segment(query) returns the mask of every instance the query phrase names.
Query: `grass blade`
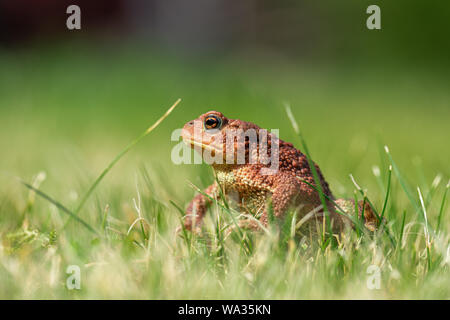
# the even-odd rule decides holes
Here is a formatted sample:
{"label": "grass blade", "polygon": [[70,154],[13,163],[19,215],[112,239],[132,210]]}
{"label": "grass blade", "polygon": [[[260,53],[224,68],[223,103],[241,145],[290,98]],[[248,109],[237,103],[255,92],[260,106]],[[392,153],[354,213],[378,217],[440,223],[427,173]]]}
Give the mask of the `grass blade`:
{"label": "grass blade", "polygon": [[104,233],[106,230],[106,226],[107,218],[109,210],[109,206],[108,203],[105,207],[102,219],[101,228],[101,229]]}
{"label": "grass blade", "polygon": [[417,189],[420,201],[422,207],[423,217],[425,224],[424,230],[425,232],[427,246],[429,243],[429,229],[427,215],[425,206],[423,198],[421,191],[419,187],[417,187]]}
{"label": "grass blade", "polygon": [[[385,146],[385,151],[390,161],[393,168],[393,170],[397,177],[399,181],[401,186],[411,203],[414,207],[417,213],[420,213],[421,210],[413,196],[411,191],[408,187],[401,174],[396,164],[393,159],[387,146]],[[421,217],[422,219],[422,215],[418,215]]]}
{"label": "grass blade", "polygon": [[436,230],[436,232],[438,232],[440,228],[441,223],[444,210],[447,193],[450,187],[450,180],[449,182],[446,186],[441,204],[439,213],[438,218]]}
{"label": "grass blade", "polygon": [[380,221],[383,221],[384,216],[387,205],[390,192],[391,182],[392,170],[392,166],[389,167],[387,186],[386,193],[386,194],[382,209],[382,211],[380,215]]}
{"label": "grass blade", "polygon": [[[299,138],[303,149],[305,153],[309,166],[313,174],[314,179],[315,183],[320,191],[319,196],[323,206],[324,214],[328,231],[330,237],[334,237],[332,235],[330,216],[324,192],[323,193],[321,182],[317,171],[314,163],[311,157],[305,140],[299,129],[298,125],[292,113],[290,106],[286,103],[285,107],[287,115],[291,122],[293,128],[295,132]],[[323,236],[323,240],[325,240],[325,233]]]}
{"label": "grass blade", "polygon": [[[358,220],[359,220],[359,215],[358,217],[359,212],[358,203],[358,196],[356,191],[354,191],[354,209],[355,219]],[[356,228],[357,234],[357,236],[360,237],[361,233],[361,232],[359,227]]]}
{"label": "grass blade", "polygon": [[191,253],[192,245],[192,237],[190,237],[187,231],[184,227],[183,218],[184,214],[184,210],[172,200],[169,200],[169,201],[177,210],[180,214],[179,218],[180,226],[180,233],[181,231],[183,235],[183,239],[184,239],[186,244],[189,251],[189,253]]}
{"label": "grass blade", "polygon": [[79,217],[72,212],[63,205],[46,194],[40,190],[25,182],[21,180],[22,184],[23,184],[28,188],[33,191],[38,195],[47,200],[53,204],[58,208],[67,214],[85,227],[90,231],[97,235],[99,235],[99,233],[92,227],[89,224]]}
{"label": "grass blade", "polygon": [[431,257],[430,248],[431,244],[430,239],[428,222],[425,205],[421,191],[419,187],[417,187],[417,189],[420,201],[422,207],[423,217],[425,221],[424,231],[425,233],[425,240],[427,255],[428,266],[428,270],[432,269],[431,268]]}
{"label": "grass blade", "polygon": [[400,247],[401,249],[403,236],[404,235],[404,231],[406,216],[406,209],[403,213],[402,220],[401,228],[400,230],[400,234],[398,242],[399,249]]}
{"label": "grass blade", "polygon": [[[365,192],[363,190],[357,183],[352,174],[350,174],[350,178],[354,184],[356,188],[361,194],[362,195],[364,200],[363,205],[362,215],[363,217],[364,213],[365,202],[367,202],[371,208],[376,217],[378,221],[378,226],[380,226],[384,223],[377,211],[375,207],[367,196]],[[395,247],[395,241],[388,228],[383,228],[382,230],[384,231],[389,238],[393,246]]]}
{"label": "grass blade", "polygon": [[83,197],[80,202],[78,206],[74,211],[74,214],[77,215],[84,205],[89,197],[101,181],[117,162],[134,146],[142,139],[154,130],[173,110],[179,103],[182,99],[178,99],[166,112],[161,118],[160,118],[150,127],[138,137],[129,143],[111,162],[103,171],[94,182]]}
{"label": "grass blade", "polygon": [[[378,225],[380,225],[382,222],[378,213],[376,209],[369,199],[364,191],[357,183],[355,179],[351,173],[350,176],[349,174],[351,180],[355,186],[358,192],[362,195],[364,203],[367,202],[373,211],[378,221]],[[364,214],[364,208],[363,206],[362,217]]]}

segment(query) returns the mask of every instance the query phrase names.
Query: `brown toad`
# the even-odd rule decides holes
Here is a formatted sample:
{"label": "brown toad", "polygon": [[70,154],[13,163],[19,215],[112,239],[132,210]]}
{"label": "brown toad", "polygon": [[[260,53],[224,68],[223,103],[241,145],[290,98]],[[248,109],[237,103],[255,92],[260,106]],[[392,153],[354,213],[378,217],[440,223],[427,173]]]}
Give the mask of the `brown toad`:
{"label": "brown toad", "polygon": [[[283,141],[267,131],[250,122],[226,118],[222,113],[215,111],[210,111],[185,124],[182,131],[183,140],[202,155],[204,161],[211,165],[215,172],[217,180],[203,192],[216,200],[219,195],[219,185],[226,197],[235,199],[241,210],[257,217],[262,225],[266,226],[268,222],[268,200],[271,199],[273,215],[279,218],[291,207],[297,208],[300,219],[309,213],[313,221],[323,222],[323,207],[313,173],[308,162],[307,157],[290,143]],[[344,226],[350,224],[350,220],[337,212],[336,205],[350,215],[354,214],[355,209],[354,200],[335,199],[318,166],[314,164],[316,169],[329,213],[332,226],[334,232],[341,232]],[[198,228],[208,208],[212,202],[210,198],[198,193],[190,203],[187,209],[184,224],[187,229]],[[365,225],[369,230],[374,231],[377,225],[377,219],[367,202],[364,208],[364,215]],[[258,223],[254,220],[240,221],[240,226],[254,229],[258,229]],[[359,201],[358,205],[359,217],[362,211],[363,202]]]}

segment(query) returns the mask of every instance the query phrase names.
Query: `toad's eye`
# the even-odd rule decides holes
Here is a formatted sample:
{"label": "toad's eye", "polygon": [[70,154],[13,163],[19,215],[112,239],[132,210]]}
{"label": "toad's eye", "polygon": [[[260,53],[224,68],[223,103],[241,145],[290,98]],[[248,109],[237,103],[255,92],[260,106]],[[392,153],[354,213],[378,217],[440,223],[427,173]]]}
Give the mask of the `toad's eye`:
{"label": "toad's eye", "polygon": [[219,129],[221,126],[222,122],[221,118],[218,117],[214,115],[210,115],[206,117],[204,121],[204,125],[206,130]]}

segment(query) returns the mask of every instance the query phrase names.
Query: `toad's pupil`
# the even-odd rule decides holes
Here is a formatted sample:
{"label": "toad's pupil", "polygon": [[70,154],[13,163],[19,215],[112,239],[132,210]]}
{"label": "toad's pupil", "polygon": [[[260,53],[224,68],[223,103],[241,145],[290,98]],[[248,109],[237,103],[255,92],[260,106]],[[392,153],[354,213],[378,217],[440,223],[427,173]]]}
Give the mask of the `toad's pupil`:
{"label": "toad's pupil", "polygon": [[206,124],[209,126],[213,126],[217,125],[217,120],[213,118],[208,119],[206,120]]}

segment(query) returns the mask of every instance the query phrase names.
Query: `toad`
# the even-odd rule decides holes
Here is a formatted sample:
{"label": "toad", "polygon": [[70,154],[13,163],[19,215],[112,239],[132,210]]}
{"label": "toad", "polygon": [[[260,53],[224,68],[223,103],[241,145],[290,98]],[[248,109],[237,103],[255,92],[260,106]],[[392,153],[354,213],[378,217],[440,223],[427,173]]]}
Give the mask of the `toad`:
{"label": "toad", "polygon": [[[221,112],[209,111],[184,125],[182,132],[183,141],[201,154],[204,161],[211,165],[215,173],[216,178],[214,183],[205,189],[203,193],[197,194],[187,207],[184,223],[186,229],[198,231],[207,210],[214,200],[219,198],[221,192],[228,199],[233,199],[242,212],[253,215],[256,219],[240,220],[239,226],[249,229],[259,229],[268,225],[269,213],[275,218],[283,218],[288,208],[296,208],[300,219],[307,217],[311,221],[323,223],[324,212],[328,212],[333,232],[341,232],[345,226],[352,225],[351,219],[342,214],[342,210],[349,216],[354,216],[357,206],[359,218],[364,211],[364,226],[371,231],[376,231],[378,220],[371,207],[361,199],[355,207],[354,199],[335,199],[319,167],[315,163],[316,179],[306,155],[289,143],[280,139],[275,135],[250,122],[225,117]],[[324,202],[327,210],[324,210]]]}

